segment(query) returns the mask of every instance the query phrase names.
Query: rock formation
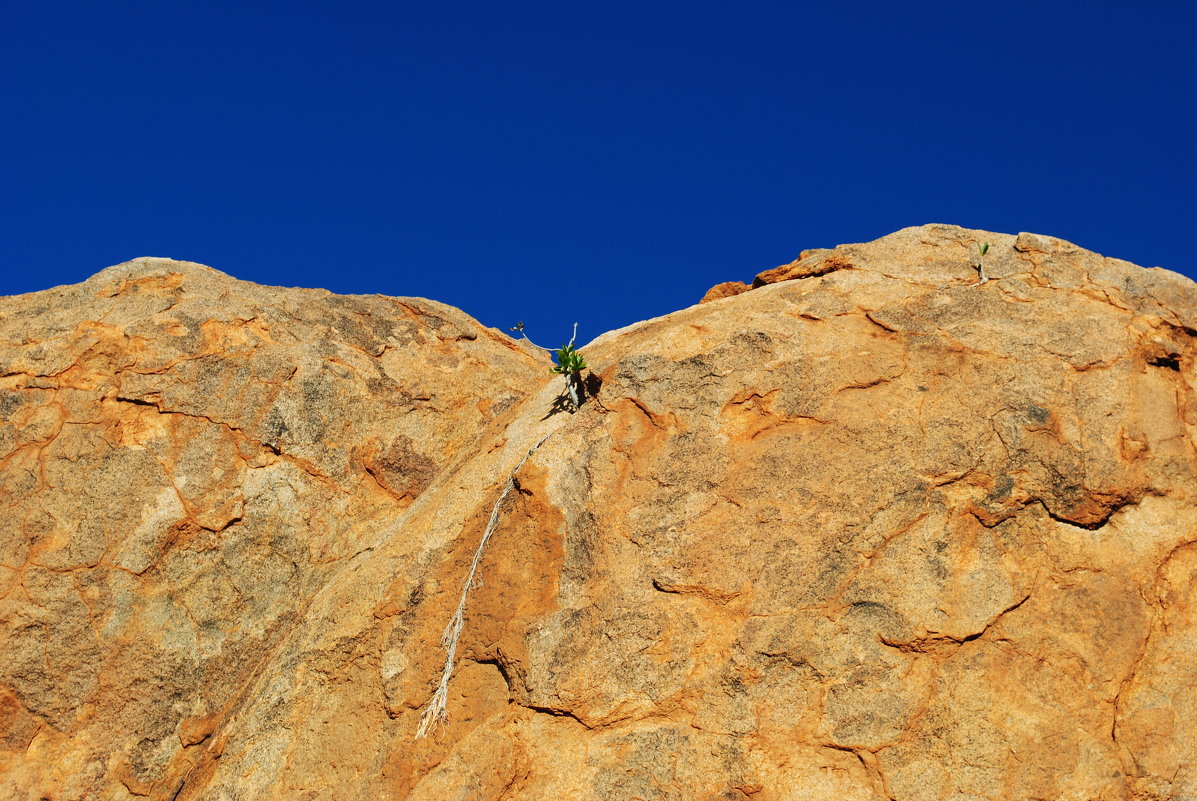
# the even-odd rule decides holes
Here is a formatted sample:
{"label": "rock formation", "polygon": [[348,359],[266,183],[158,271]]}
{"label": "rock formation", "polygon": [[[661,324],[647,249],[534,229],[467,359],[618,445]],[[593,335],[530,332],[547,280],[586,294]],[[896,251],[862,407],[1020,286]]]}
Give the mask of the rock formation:
{"label": "rock formation", "polygon": [[[107,269],[80,285],[0,299],[0,799],[212,801],[526,799],[653,800],[1193,799],[1197,784],[1197,286],[1176,274],[1108,259],[1047,236],[997,234],[938,225],[907,229],[871,243],[810,252],[721,298],[602,336],[584,349],[597,391],[576,414],[553,410],[561,388],[545,356],[434,301],[255,286],[196,264],[145,258]],[[425,740],[413,738],[446,656],[439,642],[489,518],[514,467],[544,437],[516,475],[470,591],[444,727]],[[988,284],[975,286],[978,242],[989,241]]]}

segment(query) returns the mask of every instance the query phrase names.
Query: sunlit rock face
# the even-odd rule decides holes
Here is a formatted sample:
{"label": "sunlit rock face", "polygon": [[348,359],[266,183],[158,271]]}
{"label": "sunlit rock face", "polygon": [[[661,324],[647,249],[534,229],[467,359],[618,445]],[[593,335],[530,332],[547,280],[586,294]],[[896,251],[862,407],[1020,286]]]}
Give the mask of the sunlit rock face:
{"label": "sunlit rock face", "polygon": [[[1197,794],[1197,285],[1175,274],[1105,258],[1050,237],[997,234],[934,224],[803,256],[691,308],[607,334],[585,348],[591,396],[571,414],[546,356],[433,301],[256,286],[191,263],[146,258],[108,269],[79,285],[0,300],[0,799],[278,799],[591,799],[609,801],[924,799],[1183,799]],[[413,736],[446,662],[440,640],[492,514],[496,521],[468,595],[444,724],[423,740]],[[988,241],[982,284],[978,246]]]}

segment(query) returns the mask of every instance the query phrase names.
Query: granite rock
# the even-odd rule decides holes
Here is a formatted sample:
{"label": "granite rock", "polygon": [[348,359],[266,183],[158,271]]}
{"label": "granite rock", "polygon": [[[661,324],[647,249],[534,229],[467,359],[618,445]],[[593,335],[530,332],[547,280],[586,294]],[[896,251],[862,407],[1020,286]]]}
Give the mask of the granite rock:
{"label": "granite rock", "polygon": [[[874,242],[809,253],[748,291],[609,333],[585,347],[593,397],[570,415],[543,356],[434,302],[258,287],[192,264],[144,259],[104,271],[83,284],[0,301],[0,638],[0,796],[18,799],[644,799],[911,799],[1180,799],[1197,796],[1197,287],[1182,276],[1097,255],[1057,239],[933,226],[906,229]],[[505,483],[531,449],[503,503],[468,597],[445,725],[423,740],[413,736],[445,663],[440,638]],[[977,244],[988,240],[987,284],[977,286]]]}

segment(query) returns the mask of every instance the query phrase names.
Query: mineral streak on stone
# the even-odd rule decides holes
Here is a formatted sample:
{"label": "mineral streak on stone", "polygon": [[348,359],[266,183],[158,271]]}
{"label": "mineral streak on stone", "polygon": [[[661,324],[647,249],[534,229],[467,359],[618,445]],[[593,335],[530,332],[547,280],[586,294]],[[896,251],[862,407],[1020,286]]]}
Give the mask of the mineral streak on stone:
{"label": "mineral streak on stone", "polygon": [[[254,286],[195,264],[148,258],[107,269],[81,285],[0,300],[0,799],[361,799],[802,800],[1195,799],[1197,791],[1197,286],[1175,274],[1102,257],[1057,239],[933,226],[906,229],[874,242],[814,252],[757,278],[754,288],[602,336],[583,350],[602,386],[577,414],[550,413],[559,390],[543,356],[432,301]],[[502,484],[532,444],[549,435],[519,472],[470,594],[445,726],[436,738],[412,739],[445,659],[438,642]],[[989,283],[975,287],[977,243],[986,241]]]}

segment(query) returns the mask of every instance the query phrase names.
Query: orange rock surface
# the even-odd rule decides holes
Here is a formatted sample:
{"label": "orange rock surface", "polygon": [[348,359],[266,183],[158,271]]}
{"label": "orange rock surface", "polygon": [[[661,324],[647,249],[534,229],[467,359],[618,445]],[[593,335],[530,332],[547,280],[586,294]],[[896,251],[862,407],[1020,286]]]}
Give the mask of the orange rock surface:
{"label": "orange rock surface", "polygon": [[[1197,795],[1197,286],[1178,275],[1099,256],[1057,239],[934,226],[906,229],[875,242],[810,253],[750,291],[612,332],[583,348],[596,391],[575,415],[563,410],[544,356],[433,301],[255,286],[190,263],[145,259],[107,269],[81,285],[0,299],[0,799],[385,799],[804,800],[1181,799]],[[531,448],[502,504],[468,598],[444,724],[425,740],[413,737],[447,657],[439,641],[506,481]],[[978,242],[988,241],[987,284],[976,286]]]}
{"label": "orange rock surface", "polygon": [[717,300],[738,295],[750,289],[750,285],[737,281],[731,281],[718,284],[710,288],[699,302],[706,303]]}

